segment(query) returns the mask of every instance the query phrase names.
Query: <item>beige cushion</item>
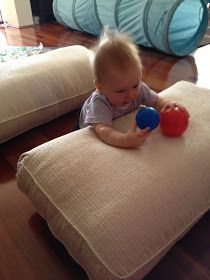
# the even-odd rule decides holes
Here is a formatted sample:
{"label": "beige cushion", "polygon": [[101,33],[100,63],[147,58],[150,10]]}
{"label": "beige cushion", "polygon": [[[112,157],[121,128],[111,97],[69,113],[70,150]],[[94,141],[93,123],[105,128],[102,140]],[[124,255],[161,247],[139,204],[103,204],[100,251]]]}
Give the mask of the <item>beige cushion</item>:
{"label": "beige cushion", "polygon": [[[210,91],[197,87],[189,82],[180,82],[160,94],[178,101],[188,107],[191,115],[189,128],[181,138],[168,138],[162,135],[158,127],[152,134],[145,144],[139,149],[120,149],[105,144],[98,139],[91,128],[86,128],[61,137],[44,144],[22,155],[18,164],[17,180],[20,190],[26,194],[46,221],[52,232],[66,247],[69,252],[74,258],[86,271],[91,280],[116,280],[121,279],[140,280],[150,271],[170,248],[178,240],[209,210],[210,200],[210,105]],[[116,120],[115,124],[119,129],[124,129],[136,113],[132,113]]]}
{"label": "beige cushion", "polygon": [[0,143],[5,141],[23,132],[57,117],[79,107],[93,89],[93,77],[91,71],[89,59],[92,52],[86,48],[81,46],[70,46],[50,51],[50,52],[29,57],[10,64],[4,64],[0,71]]}

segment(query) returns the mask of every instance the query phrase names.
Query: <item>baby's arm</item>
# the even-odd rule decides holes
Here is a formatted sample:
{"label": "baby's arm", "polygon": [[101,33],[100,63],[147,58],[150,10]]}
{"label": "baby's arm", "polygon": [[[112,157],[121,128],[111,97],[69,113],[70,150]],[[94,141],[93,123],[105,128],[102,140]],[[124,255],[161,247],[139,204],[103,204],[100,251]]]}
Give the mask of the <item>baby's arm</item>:
{"label": "baby's arm", "polygon": [[150,133],[148,128],[141,130],[137,129],[137,127],[135,123],[133,123],[129,129],[126,134],[119,132],[112,127],[105,124],[94,124],[93,127],[94,130],[99,139],[108,144],[116,147],[123,148],[134,148],[139,146],[145,142]]}
{"label": "baby's arm", "polygon": [[160,111],[165,109],[169,107],[178,107],[182,110],[186,112],[188,115],[189,117],[189,113],[186,108],[182,105],[174,101],[166,99],[162,97],[158,97],[156,104],[155,103],[154,108],[160,112]]}

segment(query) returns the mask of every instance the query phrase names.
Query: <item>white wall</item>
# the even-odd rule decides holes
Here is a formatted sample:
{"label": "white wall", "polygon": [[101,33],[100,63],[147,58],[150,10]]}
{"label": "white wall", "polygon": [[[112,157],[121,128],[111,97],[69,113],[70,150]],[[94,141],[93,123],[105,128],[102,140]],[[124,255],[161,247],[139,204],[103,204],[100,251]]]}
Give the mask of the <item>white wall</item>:
{"label": "white wall", "polygon": [[0,7],[2,15],[3,21],[11,25],[19,28],[20,27],[26,26],[33,25],[32,11],[31,10],[30,0],[0,0]]}

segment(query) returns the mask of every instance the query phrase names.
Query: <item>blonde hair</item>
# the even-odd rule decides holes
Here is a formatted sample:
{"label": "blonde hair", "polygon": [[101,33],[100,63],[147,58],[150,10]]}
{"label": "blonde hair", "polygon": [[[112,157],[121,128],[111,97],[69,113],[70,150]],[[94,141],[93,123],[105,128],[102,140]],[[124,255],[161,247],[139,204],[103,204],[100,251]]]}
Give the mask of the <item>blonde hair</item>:
{"label": "blonde hair", "polygon": [[131,38],[128,34],[117,31],[113,32],[107,28],[105,28],[100,39],[97,43],[93,49],[94,54],[93,61],[93,65],[94,78],[100,82],[107,73],[109,67],[114,67],[120,70],[120,69],[124,68],[129,65],[127,64],[139,66],[142,71],[142,66],[138,47],[134,44]]}

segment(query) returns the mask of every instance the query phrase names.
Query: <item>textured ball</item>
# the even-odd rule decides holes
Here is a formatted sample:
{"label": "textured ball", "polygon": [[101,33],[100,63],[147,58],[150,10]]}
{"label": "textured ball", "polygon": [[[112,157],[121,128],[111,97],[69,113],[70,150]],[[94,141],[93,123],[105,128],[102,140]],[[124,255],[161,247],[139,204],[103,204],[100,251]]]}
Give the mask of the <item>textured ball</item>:
{"label": "textured ball", "polygon": [[152,130],[155,129],[158,125],[160,121],[160,119],[159,112],[152,107],[141,107],[139,111],[137,112],[136,116],[136,120],[137,126],[141,129],[143,129],[149,127],[151,131]]}
{"label": "textured ball", "polygon": [[189,118],[186,112],[181,110],[179,107],[172,107],[166,109],[160,113],[160,128],[163,134],[170,137],[178,137],[182,135],[186,130],[188,128]]}

